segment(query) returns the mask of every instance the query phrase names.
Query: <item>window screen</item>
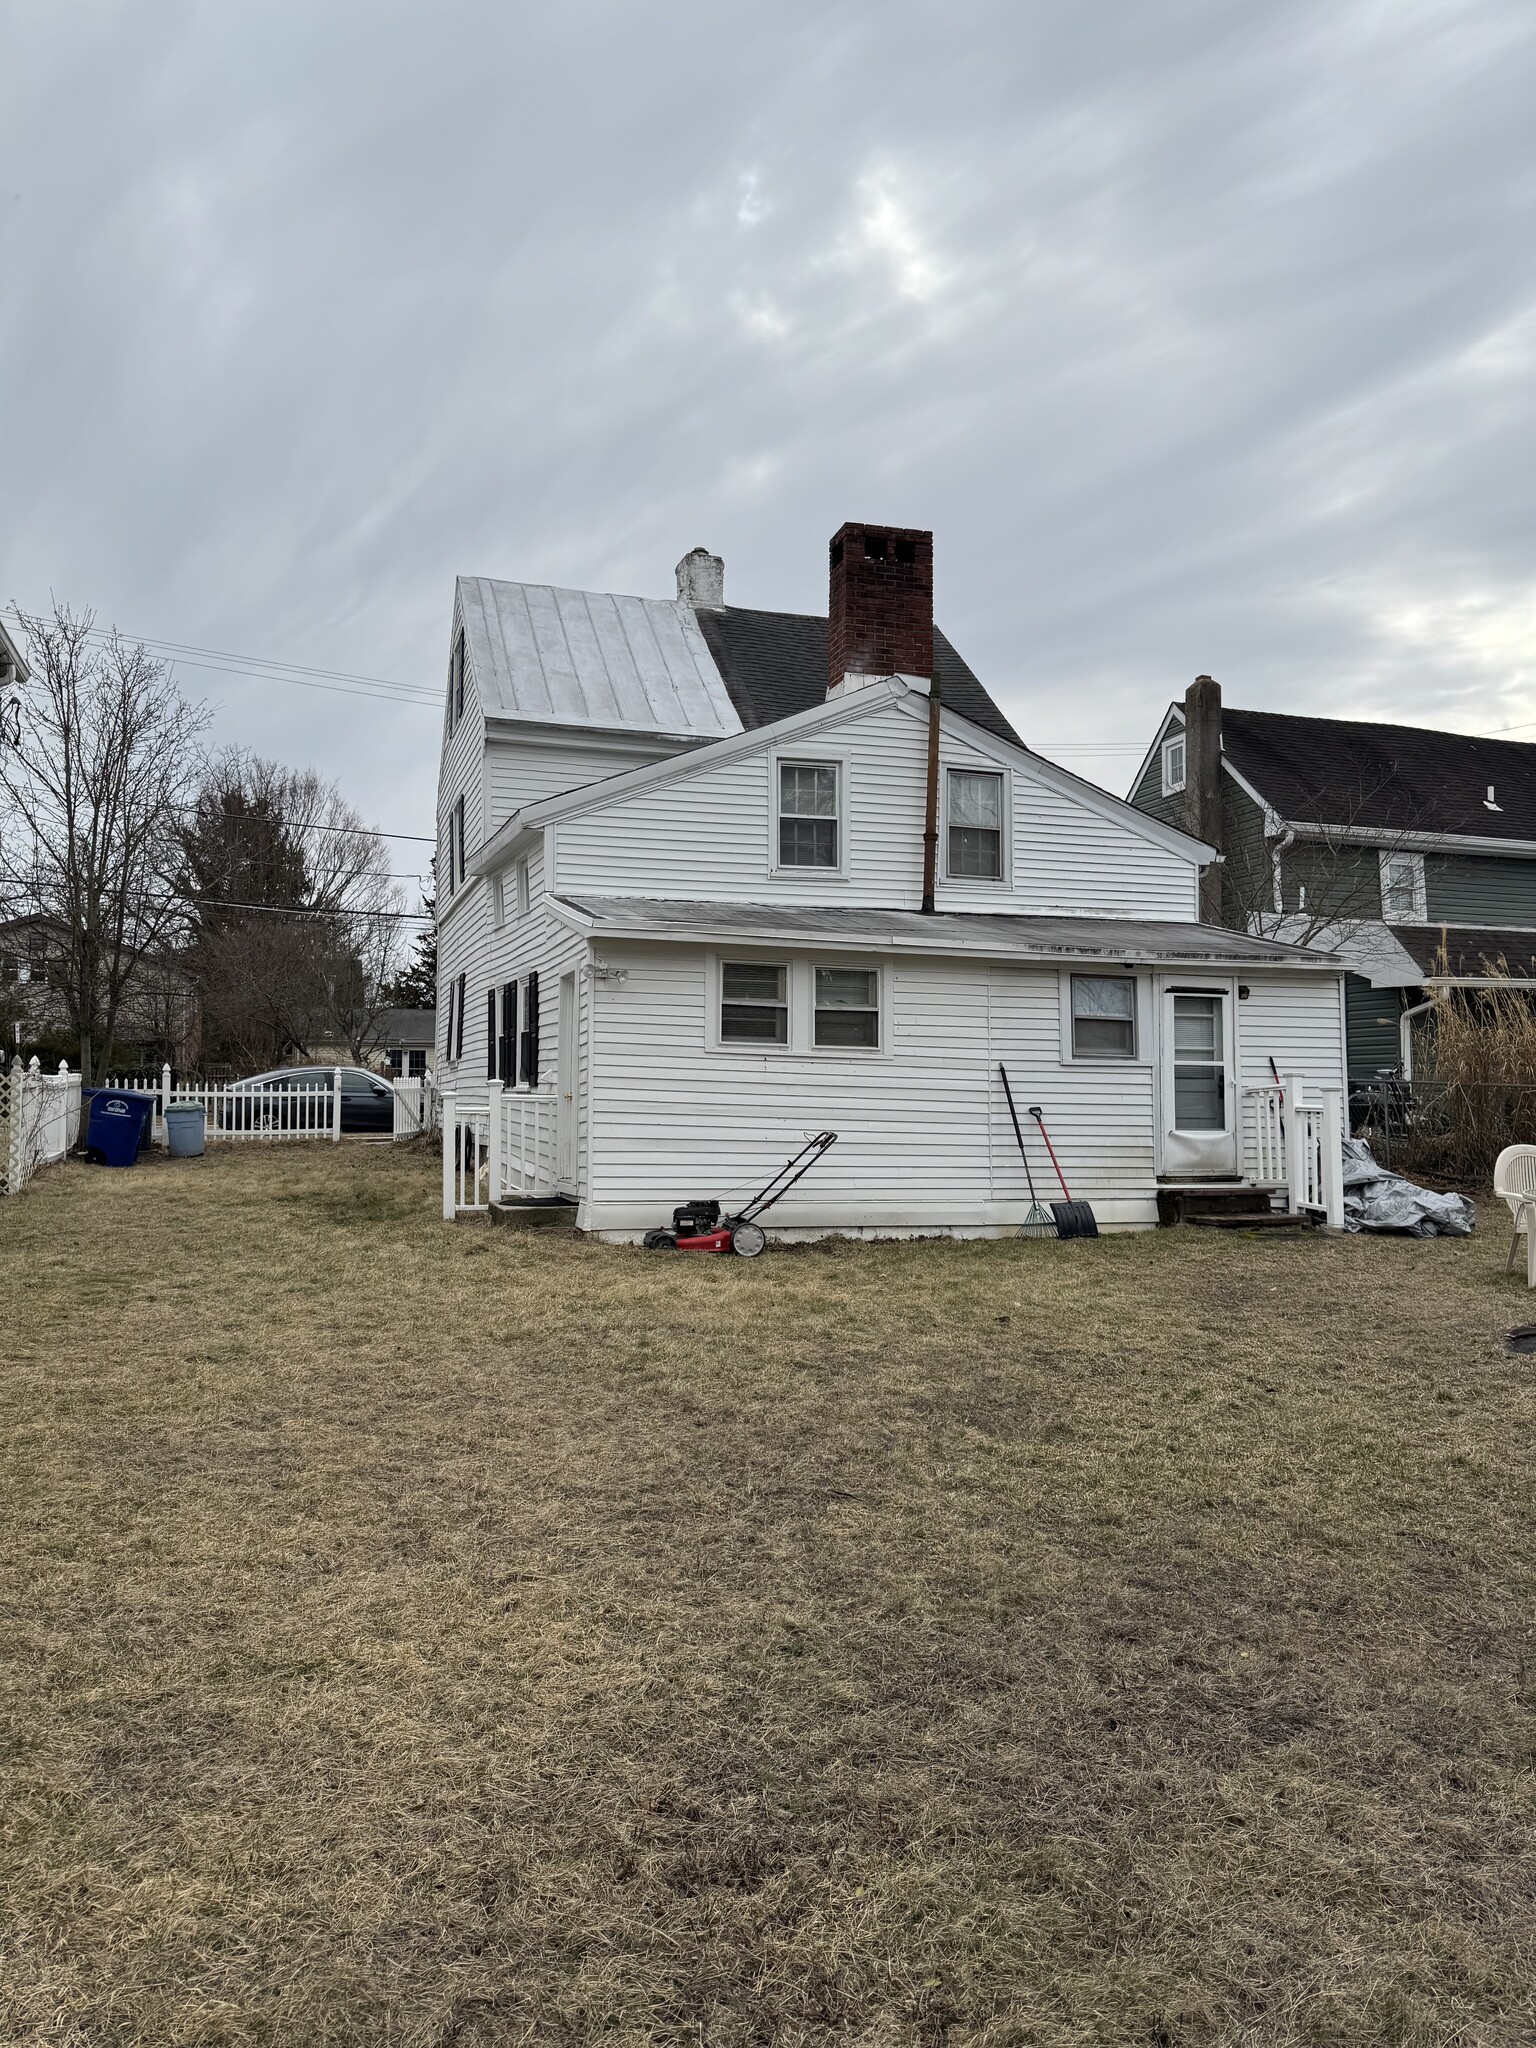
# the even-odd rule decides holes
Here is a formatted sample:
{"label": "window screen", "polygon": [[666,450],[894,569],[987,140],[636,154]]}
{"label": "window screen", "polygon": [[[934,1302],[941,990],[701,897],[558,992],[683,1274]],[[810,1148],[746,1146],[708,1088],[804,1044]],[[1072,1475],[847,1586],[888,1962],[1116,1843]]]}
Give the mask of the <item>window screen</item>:
{"label": "window screen", "polygon": [[720,1033],[722,1040],[784,1044],[788,1042],[787,969],[779,964],[725,962],[721,967],[722,989]]}
{"label": "window screen", "polygon": [[1134,1057],[1136,1050],[1135,981],[1125,977],[1072,976],[1072,1046],[1074,1057]]}
{"label": "window screen", "polygon": [[779,762],[779,865],[835,869],[839,864],[838,773],[836,764]]}
{"label": "window screen", "polygon": [[878,1045],[878,977],[876,971],[817,968],[815,972],[815,1043],[820,1046],[874,1047]]}
{"label": "window screen", "polygon": [[993,773],[950,770],[948,776],[948,874],[956,878],[999,879],[1002,872],[1002,775]]}

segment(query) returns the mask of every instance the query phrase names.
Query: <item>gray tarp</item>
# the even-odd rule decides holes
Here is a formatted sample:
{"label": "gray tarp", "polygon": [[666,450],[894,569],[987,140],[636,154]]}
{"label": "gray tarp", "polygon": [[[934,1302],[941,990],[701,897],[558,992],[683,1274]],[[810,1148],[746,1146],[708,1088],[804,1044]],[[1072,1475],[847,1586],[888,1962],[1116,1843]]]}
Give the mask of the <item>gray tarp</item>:
{"label": "gray tarp", "polygon": [[1421,1237],[1472,1234],[1475,1217],[1474,1203],[1461,1195],[1428,1191],[1378,1165],[1365,1141],[1349,1138],[1343,1141],[1344,1228],[1348,1231],[1399,1231]]}

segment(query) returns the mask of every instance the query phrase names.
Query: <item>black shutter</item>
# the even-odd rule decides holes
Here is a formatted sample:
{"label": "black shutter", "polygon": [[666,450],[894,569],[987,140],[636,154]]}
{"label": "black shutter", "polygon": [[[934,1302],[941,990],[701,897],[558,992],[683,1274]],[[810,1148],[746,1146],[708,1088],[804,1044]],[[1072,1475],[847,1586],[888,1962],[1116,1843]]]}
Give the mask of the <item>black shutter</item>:
{"label": "black shutter", "polygon": [[513,980],[503,984],[501,994],[502,1007],[499,1064],[502,1077],[507,1086],[515,1084],[517,1077],[517,982]]}
{"label": "black shutter", "polygon": [[521,1035],[521,1050],[520,1067],[521,1077],[532,1087],[537,1087],[539,1076],[539,1008],[538,975],[534,971],[527,976],[524,1010],[524,1028]]}
{"label": "black shutter", "polygon": [[462,1059],[464,1022],[464,1014],[467,992],[467,974],[460,974],[456,982],[457,999],[455,1007],[455,1038],[454,1057],[456,1061]]}
{"label": "black shutter", "polygon": [[487,991],[487,1078],[494,1080],[498,1077],[497,992],[494,986]]}

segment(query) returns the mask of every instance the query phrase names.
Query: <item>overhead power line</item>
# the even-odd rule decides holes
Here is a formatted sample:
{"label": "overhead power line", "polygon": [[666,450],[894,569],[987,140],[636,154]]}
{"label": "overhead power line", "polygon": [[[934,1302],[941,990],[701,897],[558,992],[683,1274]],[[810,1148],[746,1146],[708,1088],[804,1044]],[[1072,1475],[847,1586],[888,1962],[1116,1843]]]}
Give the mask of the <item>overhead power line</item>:
{"label": "overhead power line", "polygon": [[278,906],[206,897],[191,898],[196,907],[219,907],[264,914],[312,919],[366,918],[390,921],[406,921],[435,924],[435,918],[427,913],[343,908],[326,909],[309,906]]}
{"label": "overhead power line", "polygon": [[[242,676],[252,680],[277,681],[404,704],[441,707],[442,695],[423,686],[351,672],[332,670],[275,659],[179,643],[98,627],[85,628],[88,639],[109,643],[114,637],[167,657],[175,664]],[[18,610],[15,615],[34,630],[48,625],[44,619]]]}

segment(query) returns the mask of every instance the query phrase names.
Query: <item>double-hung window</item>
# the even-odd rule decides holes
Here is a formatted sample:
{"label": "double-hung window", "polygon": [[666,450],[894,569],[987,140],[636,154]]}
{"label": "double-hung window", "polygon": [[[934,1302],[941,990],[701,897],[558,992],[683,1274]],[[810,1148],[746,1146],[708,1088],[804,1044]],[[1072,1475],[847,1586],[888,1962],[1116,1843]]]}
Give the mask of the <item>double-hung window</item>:
{"label": "double-hung window", "polygon": [[1071,979],[1071,1018],[1073,1058],[1136,1058],[1136,984],[1130,977],[1073,975]]}
{"label": "double-hung window", "polygon": [[720,1040],[784,1045],[788,1043],[788,1022],[787,969],[782,964],[727,962],[721,964],[721,997]]}
{"label": "double-hung window", "polygon": [[949,769],[947,782],[948,876],[957,879],[1001,879],[1003,871],[1003,776],[999,773]]}
{"label": "double-hung window", "polygon": [[1380,857],[1381,894],[1384,919],[1390,922],[1422,922],[1427,917],[1423,855],[1415,852],[1383,853]]}
{"label": "double-hung window", "polygon": [[1186,736],[1182,731],[1169,737],[1163,745],[1161,758],[1162,774],[1162,794],[1166,796],[1178,793],[1184,790],[1186,783]]}
{"label": "double-hung window", "polygon": [[840,772],[837,763],[781,760],[777,763],[778,787],[778,865],[786,868],[837,869],[841,863],[839,799]]}
{"label": "double-hung window", "polygon": [[871,969],[815,968],[814,1042],[819,1046],[844,1047],[877,1047],[879,1043],[878,973]]}

